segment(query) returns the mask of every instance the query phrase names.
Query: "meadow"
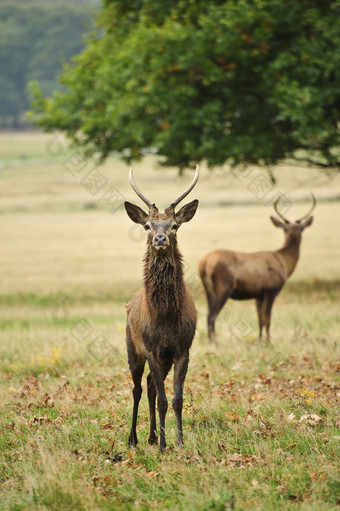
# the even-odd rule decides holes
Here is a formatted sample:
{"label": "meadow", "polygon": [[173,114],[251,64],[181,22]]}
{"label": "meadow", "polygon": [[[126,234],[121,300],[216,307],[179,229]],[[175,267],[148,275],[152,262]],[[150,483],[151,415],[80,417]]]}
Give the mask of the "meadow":
{"label": "meadow", "polygon": [[[210,171],[202,166],[200,179],[189,200],[199,198],[200,204],[195,219],[181,227],[178,236],[185,263],[185,274],[195,299],[199,316],[184,393],[184,449],[176,448],[175,416],[170,406],[167,416],[167,453],[160,454],[157,447],[148,445],[148,412],[146,391],[141,400],[138,426],[139,444],[135,450],[127,446],[132,410],[132,386],[125,350],[125,305],[141,285],[145,235],[128,219],[123,206],[124,199],[143,206],[128,184],[128,166],[113,156],[101,167],[72,150],[60,136],[30,133],[0,135],[0,243],[0,509],[13,511],[50,510],[63,511],[164,510],[336,510],[340,503],[339,447],[340,345],[340,175],[286,165],[271,170],[277,181],[273,184],[264,169],[252,168],[236,173],[227,167]],[[304,232],[299,264],[274,304],[272,319],[272,344],[258,342],[255,302],[228,302],[217,321],[218,349],[209,346],[206,330],[206,302],[197,273],[198,260],[214,247],[248,251],[280,248],[284,234],[269,221],[273,202],[280,193],[287,201],[287,217],[301,217],[311,205],[310,191],[317,199],[313,225]],[[134,166],[134,178],[147,196],[163,209],[191,182],[191,171],[179,176],[176,169],[158,167],[156,156],[149,156]],[[166,379],[167,399],[172,400],[172,374]]]}

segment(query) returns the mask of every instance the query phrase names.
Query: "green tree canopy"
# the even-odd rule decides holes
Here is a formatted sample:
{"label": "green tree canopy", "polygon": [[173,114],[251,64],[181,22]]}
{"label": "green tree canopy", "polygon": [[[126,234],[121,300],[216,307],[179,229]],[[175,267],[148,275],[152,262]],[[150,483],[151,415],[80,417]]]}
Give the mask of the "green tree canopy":
{"label": "green tree canopy", "polygon": [[32,86],[33,102],[33,116],[38,125],[48,130],[62,130],[89,155],[96,153],[104,159],[114,150],[129,161],[141,158],[148,148],[156,149],[164,164],[182,168],[203,160],[211,167],[227,162],[233,165],[248,164],[272,165],[287,157],[327,167],[337,167],[339,162],[340,60],[340,4],[339,0],[168,0],[105,0],[100,18],[102,36],[93,38],[72,65],[66,67],[61,79],[65,90],[45,99],[37,85]]}

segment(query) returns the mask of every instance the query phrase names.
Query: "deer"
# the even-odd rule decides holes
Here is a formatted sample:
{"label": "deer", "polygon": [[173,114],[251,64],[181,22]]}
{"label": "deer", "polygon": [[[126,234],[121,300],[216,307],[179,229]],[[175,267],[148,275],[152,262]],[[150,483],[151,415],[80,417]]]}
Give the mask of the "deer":
{"label": "deer", "polygon": [[189,351],[196,331],[197,315],[194,301],[184,280],[182,256],[177,245],[177,231],[182,224],[190,221],[195,215],[199,201],[195,199],[176,212],[175,207],[195,188],[199,175],[199,166],[197,165],[194,177],[190,185],[163,213],[159,211],[155,204],[150,202],[135,184],[131,167],[129,177],[130,184],[137,195],[148,207],[148,212],[129,202],[125,202],[126,212],[132,221],[143,226],[147,234],[147,247],[144,259],[144,285],[133,297],[127,308],[126,339],[128,362],[133,382],[133,403],[132,424],[128,440],[129,446],[136,446],[138,442],[136,430],[139,403],[142,395],[142,377],[147,360],[150,372],[147,377],[147,393],[149,408],[150,431],[148,441],[151,446],[158,443],[156,428],[156,414],[155,410],[156,398],[160,424],[160,452],[166,451],[165,424],[168,403],[165,391],[164,382],[170,370],[174,365],[174,394],[172,404],[176,419],[177,431],[177,446],[183,446],[182,416],[183,400],[183,390],[189,362]]}
{"label": "deer", "polygon": [[275,251],[266,251],[247,253],[219,249],[209,253],[202,258],[199,263],[199,275],[202,281],[207,300],[208,308],[207,322],[209,343],[217,345],[217,340],[215,330],[215,323],[217,316],[228,299],[241,300],[255,299],[256,301],[259,329],[259,339],[262,340],[262,331],[264,326],[266,330],[266,340],[270,343],[270,325],[272,308],[275,299],[294,270],[298,262],[303,231],[313,223],[312,213],[316,204],[315,195],[311,195],[313,202],[309,212],[299,219],[291,222],[281,214],[278,208],[279,197],[274,204],[274,210],[279,218],[273,216],[269,217],[274,225],[284,230],[284,242],[283,247]]}

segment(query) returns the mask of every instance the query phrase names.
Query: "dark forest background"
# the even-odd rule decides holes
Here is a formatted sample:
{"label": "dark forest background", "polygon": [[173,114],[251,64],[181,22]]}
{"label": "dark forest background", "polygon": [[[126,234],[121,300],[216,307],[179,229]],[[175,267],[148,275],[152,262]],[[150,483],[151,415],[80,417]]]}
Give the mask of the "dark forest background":
{"label": "dark forest background", "polygon": [[67,1],[46,0],[42,1],[28,0],[0,0],[0,129],[22,129],[28,126],[24,113],[30,108],[30,96],[26,85],[31,81],[37,80],[44,95],[48,96],[61,87],[58,81],[58,77],[64,63],[69,61],[84,49],[84,38],[94,30],[95,17],[92,15],[100,9],[100,0],[75,0]]}

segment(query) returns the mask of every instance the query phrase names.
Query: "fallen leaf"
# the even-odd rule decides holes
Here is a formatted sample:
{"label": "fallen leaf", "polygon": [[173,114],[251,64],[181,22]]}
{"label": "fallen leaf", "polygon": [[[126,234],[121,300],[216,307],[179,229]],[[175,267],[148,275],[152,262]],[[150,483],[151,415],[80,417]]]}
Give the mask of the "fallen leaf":
{"label": "fallen leaf", "polygon": [[310,416],[310,420],[311,419],[316,422],[318,423],[318,422],[322,421],[322,418],[319,416],[315,414],[311,414]]}
{"label": "fallen leaf", "polygon": [[260,402],[264,397],[262,393],[254,393],[250,395],[249,400],[249,401],[254,402]]}
{"label": "fallen leaf", "polygon": [[299,423],[305,422],[312,426],[314,426],[319,424],[322,422],[322,418],[319,416],[315,414],[305,414],[299,418]]}
{"label": "fallen leaf", "polygon": [[225,413],[225,417],[229,420],[233,422],[239,422],[240,418],[239,419],[239,414],[236,413],[232,411],[228,411]]}
{"label": "fallen leaf", "polygon": [[291,449],[297,446],[299,444],[295,442],[290,444],[286,447],[286,451],[287,450]]}
{"label": "fallen leaf", "polygon": [[219,449],[223,452],[227,452],[226,453],[228,452],[226,446],[224,444],[220,443],[218,443],[218,445]]}
{"label": "fallen leaf", "polygon": [[235,454],[229,454],[225,460],[224,458],[224,464],[236,465],[239,466],[254,465],[262,461],[260,458],[255,455],[247,455],[249,454],[244,455],[237,453],[233,453]]}

